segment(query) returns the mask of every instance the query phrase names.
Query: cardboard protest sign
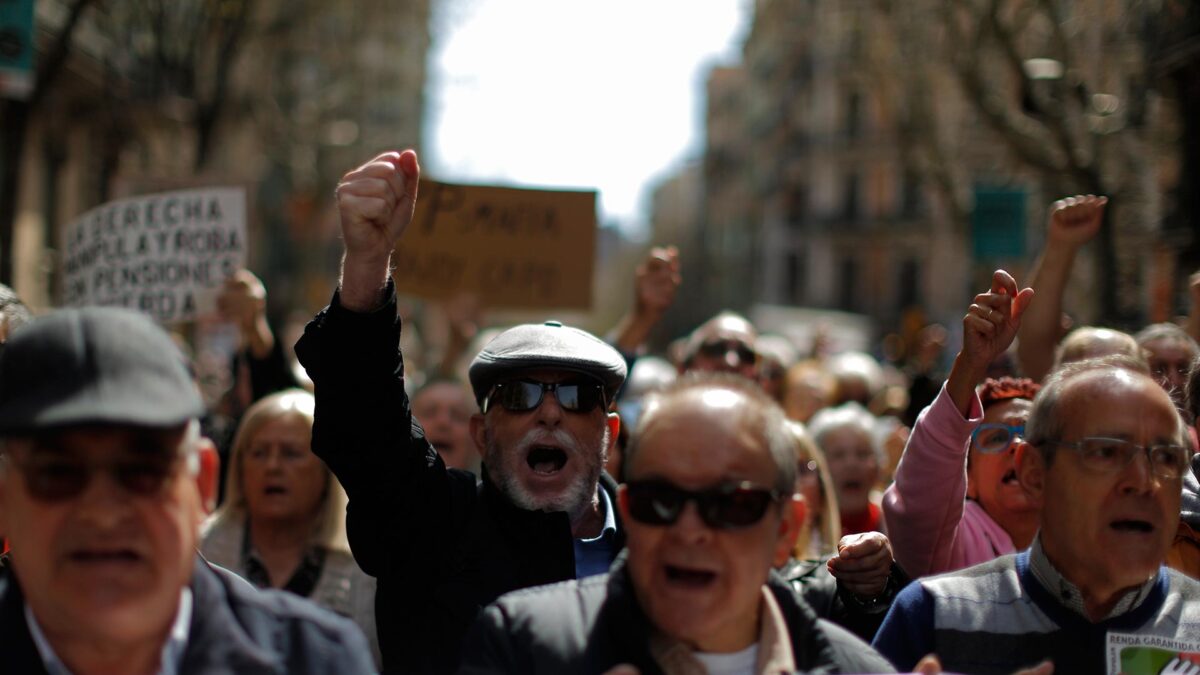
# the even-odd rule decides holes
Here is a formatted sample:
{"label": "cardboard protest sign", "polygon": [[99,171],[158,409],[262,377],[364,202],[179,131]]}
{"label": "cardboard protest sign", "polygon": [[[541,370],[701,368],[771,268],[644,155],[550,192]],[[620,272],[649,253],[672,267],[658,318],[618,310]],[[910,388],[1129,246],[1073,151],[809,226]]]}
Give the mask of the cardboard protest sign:
{"label": "cardboard protest sign", "polygon": [[596,195],[594,191],[555,191],[460,185],[422,180],[415,217],[398,244],[394,254],[396,286],[401,291],[428,298],[443,299],[465,292],[476,294],[484,306],[511,308],[590,308],[596,231]]}
{"label": "cardboard protest sign", "polygon": [[226,277],[246,263],[246,196],[243,188],[216,187],[167,192],[111,202],[91,210],[67,227],[62,248],[64,255],[64,305],[117,305],[143,311],[164,322],[186,321],[213,310],[216,292]]}

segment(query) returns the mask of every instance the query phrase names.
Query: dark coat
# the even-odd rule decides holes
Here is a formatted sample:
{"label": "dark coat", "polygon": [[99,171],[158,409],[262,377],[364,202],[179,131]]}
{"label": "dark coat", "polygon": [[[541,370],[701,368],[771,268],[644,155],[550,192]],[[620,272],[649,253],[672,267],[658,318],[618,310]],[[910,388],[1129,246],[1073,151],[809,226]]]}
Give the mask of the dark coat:
{"label": "dark coat", "polygon": [[[188,640],[179,674],[260,674],[325,673],[354,674],[375,672],[371,654],[364,637],[355,624],[296,596],[279,591],[260,591],[232,573],[207,563],[197,556],[192,579],[193,607]],[[9,569],[0,575],[0,643],[3,647],[0,663],[0,673],[35,675],[46,672],[25,620],[23,594]]]}
{"label": "dark coat", "polygon": [[[546,674],[570,673],[582,675],[603,673],[619,664],[632,664],[644,675],[663,672],[650,653],[649,639],[654,629],[637,603],[623,559],[615,563],[609,575],[510,593],[487,608],[480,616],[468,636],[460,675],[472,675],[485,673]],[[832,623],[819,619],[779,576],[772,574],[767,584],[779,606],[789,630],[794,658],[799,671],[815,673],[894,673],[892,666],[866,643]]]}
{"label": "dark coat", "polygon": [[[480,609],[508,591],[570,579],[575,577],[574,546],[567,514],[524,510],[514,505],[484,476],[480,482],[470,473],[447,468],[412,415],[404,386],[403,363],[398,346],[401,327],[393,288],[388,300],[381,309],[365,315],[342,309],[337,296],[307,327],[295,351],[316,386],[316,412],[312,448],[337,476],[349,496],[346,525],[353,554],[364,571],[377,578],[376,616],[385,672],[452,672],[457,666],[463,637]],[[615,505],[615,482],[603,475],[602,484]],[[623,545],[620,525],[614,551]]]}

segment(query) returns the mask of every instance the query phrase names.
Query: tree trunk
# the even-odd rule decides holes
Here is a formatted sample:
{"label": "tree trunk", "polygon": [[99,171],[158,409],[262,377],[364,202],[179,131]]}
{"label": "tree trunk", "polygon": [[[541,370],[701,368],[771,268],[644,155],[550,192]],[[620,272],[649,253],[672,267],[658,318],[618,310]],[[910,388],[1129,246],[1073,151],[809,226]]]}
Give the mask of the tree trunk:
{"label": "tree trunk", "polygon": [[3,121],[0,134],[0,283],[12,286],[13,282],[13,241],[19,189],[20,164],[23,156],[29,109],[29,105],[23,101],[11,101],[0,102],[0,117]]}

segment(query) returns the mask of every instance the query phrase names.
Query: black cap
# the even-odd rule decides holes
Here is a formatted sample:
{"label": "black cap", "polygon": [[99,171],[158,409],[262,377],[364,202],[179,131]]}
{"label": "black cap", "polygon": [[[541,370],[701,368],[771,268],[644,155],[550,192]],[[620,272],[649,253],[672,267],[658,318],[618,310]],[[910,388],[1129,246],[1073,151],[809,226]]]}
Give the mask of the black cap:
{"label": "black cap", "polygon": [[206,412],[197,388],[189,374],[182,354],[168,335],[147,317],[131,310],[102,307],[60,310],[32,321],[14,334],[0,356],[0,434],[9,435],[83,424],[122,424],[162,428],[177,426]]}
{"label": "black cap", "polygon": [[565,370],[589,376],[603,383],[609,401],[613,400],[626,376],[626,364],[624,358],[611,346],[586,331],[565,326],[558,321],[548,321],[543,324],[524,324],[508,329],[489,342],[473,360],[469,369],[469,376],[476,400],[479,404],[495,384],[520,372],[537,369]]}

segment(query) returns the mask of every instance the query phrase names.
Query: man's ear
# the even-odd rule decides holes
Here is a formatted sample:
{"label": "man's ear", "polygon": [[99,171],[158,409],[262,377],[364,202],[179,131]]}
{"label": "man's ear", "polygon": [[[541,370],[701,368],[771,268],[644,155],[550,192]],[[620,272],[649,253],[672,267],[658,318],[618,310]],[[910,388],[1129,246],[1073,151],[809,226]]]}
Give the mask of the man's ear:
{"label": "man's ear", "polygon": [[795,549],[798,538],[804,526],[807,515],[807,504],[803,496],[798,493],[782,505],[782,518],[779,525],[778,538],[776,542],[773,563],[775,567],[779,567],[786,563]]}
{"label": "man's ear", "polygon": [[1046,464],[1041,452],[1027,442],[1021,441],[1015,449],[1015,462],[1018,481],[1033,503],[1040,509],[1043,505],[1045,485]]}
{"label": "man's ear", "polygon": [[617,506],[618,512],[624,524],[630,522],[628,503],[628,497],[626,485],[622,484],[618,486],[616,495],[617,499]]}
{"label": "man's ear", "polygon": [[608,454],[612,453],[617,443],[621,425],[620,416],[616,413],[607,413],[605,421],[609,432],[609,438],[607,450]]}
{"label": "man's ear", "polygon": [[474,413],[469,420],[469,432],[479,454],[484,463],[488,462],[487,452],[486,431],[484,415],[479,413]]}
{"label": "man's ear", "polygon": [[220,460],[215,443],[207,437],[201,437],[197,442],[197,449],[199,460],[199,470],[197,474],[197,481],[203,509],[205,514],[210,514],[216,509],[219,486]]}

